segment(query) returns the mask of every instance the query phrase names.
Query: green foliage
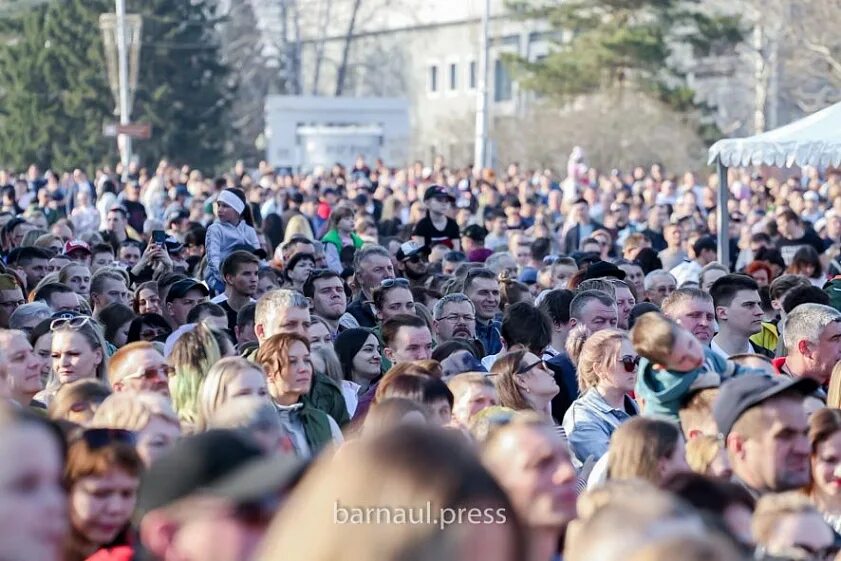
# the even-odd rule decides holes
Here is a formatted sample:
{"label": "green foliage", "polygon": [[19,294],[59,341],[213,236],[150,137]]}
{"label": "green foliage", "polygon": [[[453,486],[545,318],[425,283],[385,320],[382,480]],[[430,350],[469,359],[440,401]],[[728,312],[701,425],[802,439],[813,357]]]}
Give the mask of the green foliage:
{"label": "green foliage", "polygon": [[702,104],[696,103],[676,62],[675,52],[684,45],[683,55],[703,56],[722,52],[742,40],[742,32],[737,19],[702,11],[702,0],[512,0],[508,5],[519,17],[549,21],[558,38],[550,54],[537,62],[509,56],[508,61],[524,87],[545,96],[559,98],[562,102],[576,96],[587,95],[618,87],[630,87],[647,92],[677,111],[689,111],[706,108]]}
{"label": "green foliage", "polygon": [[191,165],[210,173],[226,166],[230,132],[228,118],[232,88],[227,67],[222,61],[214,11],[211,3],[206,0],[129,0],[128,11],[143,14],[144,21],[139,84],[134,109],[135,119],[151,122],[154,134],[150,140],[135,143],[149,164],[163,157]]}
{"label": "green foliage", "polygon": [[[112,0],[50,0],[43,5],[19,10],[0,20],[0,165],[23,169],[32,162],[62,170],[112,163],[118,158],[115,139],[102,137],[102,122],[118,120],[114,113],[115,103],[109,87],[99,22],[100,14],[115,10]],[[143,15],[144,32],[138,89],[131,120],[152,122],[154,136],[148,141],[134,141],[134,151],[148,165],[163,157],[194,165],[209,173],[228,164],[224,157],[229,146],[228,110],[232,91],[227,68],[221,61],[213,11],[208,0],[129,0],[126,11]]]}
{"label": "green foliage", "polygon": [[102,120],[114,110],[105,74],[98,19],[109,3],[102,0],[64,0],[19,12],[3,20],[0,26],[4,39],[0,47],[0,163],[20,169],[33,162],[62,169],[100,164],[116,156],[112,140],[104,139],[101,134]]}

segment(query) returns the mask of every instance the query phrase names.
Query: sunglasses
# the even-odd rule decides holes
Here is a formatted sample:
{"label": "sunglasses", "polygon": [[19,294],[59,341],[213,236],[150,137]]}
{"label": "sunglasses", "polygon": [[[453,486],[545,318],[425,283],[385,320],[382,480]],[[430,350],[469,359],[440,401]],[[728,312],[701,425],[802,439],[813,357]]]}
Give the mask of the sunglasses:
{"label": "sunglasses", "polygon": [[53,330],[64,328],[79,329],[92,321],[91,316],[75,315],[66,314],[66,316],[53,319],[50,325],[50,329]]}
{"label": "sunglasses", "polygon": [[404,278],[393,278],[389,279],[385,279],[379,284],[383,288],[402,287],[407,288],[411,285],[408,280]]}
{"label": "sunglasses", "polygon": [[123,380],[130,379],[156,380],[161,378],[168,379],[174,372],[174,368],[168,365],[160,365],[146,368],[146,369],[124,377]]}
{"label": "sunglasses", "polygon": [[632,373],[637,369],[640,362],[640,356],[634,356],[626,355],[622,357],[621,356],[620,361],[624,367],[625,371],[628,373]]}
{"label": "sunglasses", "polygon": [[136,436],[134,432],[121,429],[99,428],[84,429],[78,439],[85,442],[89,449],[96,450],[114,443],[124,444],[132,446],[136,446]]}
{"label": "sunglasses", "polygon": [[543,365],[545,361],[541,359],[531,364],[529,364],[518,369],[514,374],[522,375],[527,373],[535,367]]}

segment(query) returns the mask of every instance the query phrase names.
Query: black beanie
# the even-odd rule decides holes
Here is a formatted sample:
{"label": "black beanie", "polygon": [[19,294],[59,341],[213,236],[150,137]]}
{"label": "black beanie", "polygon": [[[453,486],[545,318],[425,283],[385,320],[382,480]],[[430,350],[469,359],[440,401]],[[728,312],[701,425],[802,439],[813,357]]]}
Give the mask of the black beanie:
{"label": "black beanie", "polygon": [[344,378],[349,380],[351,377],[353,359],[373,333],[371,330],[363,328],[351,328],[340,333],[334,343],[334,348],[341,364]]}

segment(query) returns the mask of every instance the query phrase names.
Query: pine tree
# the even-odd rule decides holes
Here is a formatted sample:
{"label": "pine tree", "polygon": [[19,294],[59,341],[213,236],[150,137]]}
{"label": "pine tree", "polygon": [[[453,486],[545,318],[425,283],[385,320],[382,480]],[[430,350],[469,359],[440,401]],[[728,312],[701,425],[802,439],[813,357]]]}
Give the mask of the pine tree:
{"label": "pine tree", "polygon": [[48,4],[20,12],[2,20],[0,32],[6,39],[0,47],[0,163],[21,169],[32,162],[62,170],[101,164],[115,155],[114,140],[101,137],[102,120],[111,116],[113,105],[107,85],[98,21],[99,14],[107,9],[105,0],[54,0]]}
{"label": "pine tree", "polygon": [[143,45],[141,50],[139,83],[134,109],[134,120],[151,122],[153,131],[151,140],[137,143],[137,150],[144,155],[147,163],[163,157],[191,165],[210,174],[228,164],[227,154],[230,150],[230,129],[228,115],[232,95],[229,73],[220,56],[220,45],[213,6],[206,0],[135,0],[127,2],[129,11],[143,15]]}
{"label": "pine tree", "polygon": [[726,50],[743,39],[737,18],[721,16],[704,9],[702,0],[514,0],[508,4],[520,16],[531,19],[544,19],[550,23],[559,40],[550,54],[541,60],[533,61],[512,57],[507,60],[521,75],[521,84],[527,89],[563,100],[615,88],[631,87],[645,91],[679,112],[688,112],[706,108],[695,100],[679,61],[687,56],[701,56]]}
{"label": "pine tree", "polygon": [[264,157],[264,152],[256,147],[256,141],[265,129],[264,106],[266,96],[272,91],[278,91],[280,79],[278,68],[268,68],[266,57],[262,53],[263,46],[259,38],[257,22],[251,3],[246,0],[233,3],[222,28],[223,56],[231,71],[235,89],[235,94],[231,109],[232,139],[233,155],[238,159],[243,159],[251,165],[256,165],[258,161]]}

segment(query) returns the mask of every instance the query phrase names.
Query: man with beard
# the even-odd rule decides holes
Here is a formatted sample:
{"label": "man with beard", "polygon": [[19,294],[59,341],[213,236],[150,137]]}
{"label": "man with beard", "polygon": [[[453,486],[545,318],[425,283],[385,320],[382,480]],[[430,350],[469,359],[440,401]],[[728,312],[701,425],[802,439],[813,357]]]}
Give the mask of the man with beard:
{"label": "man with beard", "polygon": [[304,296],[308,298],[311,304],[311,313],[324,319],[328,325],[333,340],[343,330],[354,327],[358,327],[358,324],[353,316],[347,313],[348,292],[340,276],[332,270],[326,269],[320,269],[312,272],[302,287]]}
{"label": "man with beard", "polygon": [[464,293],[453,293],[446,295],[437,302],[433,310],[433,331],[438,344],[457,338],[471,340],[475,339],[476,325],[475,309],[473,304]]}
{"label": "man with beard", "polygon": [[714,335],[715,311],[712,298],[708,293],[696,288],[680,288],[662,301],[662,311],[665,316],[673,320],[694,335],[699,342],[705,347],[709,346]]}
{"label": "man with beard", "polygon": [[402,243],[395,256],[398,262],[398,269],[402,276],[407,279],[414,285],[421,285],[426,278],[428,271],[428,264],[423,257],[423,246],[413,241]]}

